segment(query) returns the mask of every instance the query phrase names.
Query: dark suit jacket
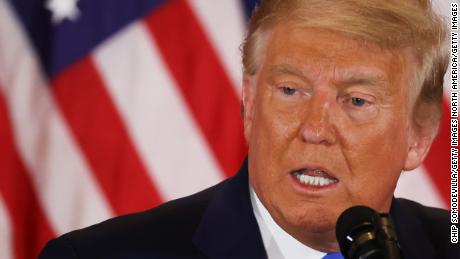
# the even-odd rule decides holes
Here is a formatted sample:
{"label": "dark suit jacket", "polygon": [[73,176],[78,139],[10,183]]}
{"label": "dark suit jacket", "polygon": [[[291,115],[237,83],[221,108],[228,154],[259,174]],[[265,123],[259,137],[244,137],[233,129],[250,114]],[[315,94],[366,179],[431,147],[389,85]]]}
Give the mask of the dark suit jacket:
{"label": "dark suit jacket", "polygon": [[[237,175],[215,186],[191,196],[173,201],[144,212],[118,217],[84,229],[71,232],[49,242],[39,258],[43,259],[82,258],[238,258],[267,258],[258,226],[252,208],[250,199],[247,166],[246,161]],[[394,221],[404,258],[408,259],[443,258],[460,258],[459,247],[450,244],[449,214],[443,210],[425,207],[409,200],[395,199],[392,204],[391,215]]]}

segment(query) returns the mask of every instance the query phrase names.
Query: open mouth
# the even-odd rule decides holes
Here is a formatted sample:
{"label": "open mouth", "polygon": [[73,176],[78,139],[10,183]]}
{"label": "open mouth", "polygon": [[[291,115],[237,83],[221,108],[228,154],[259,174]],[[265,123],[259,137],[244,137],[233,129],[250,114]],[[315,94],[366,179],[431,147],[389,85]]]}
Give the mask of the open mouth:
{"label": "open mouth", "polygon": [[337,179],[333,177],[323,170],[321,169],[308,169],[304,168],[302,169],[293,171],[291,174],[302,184],[305,185],[319,187],[324,187],[338,182],[338,179]]}

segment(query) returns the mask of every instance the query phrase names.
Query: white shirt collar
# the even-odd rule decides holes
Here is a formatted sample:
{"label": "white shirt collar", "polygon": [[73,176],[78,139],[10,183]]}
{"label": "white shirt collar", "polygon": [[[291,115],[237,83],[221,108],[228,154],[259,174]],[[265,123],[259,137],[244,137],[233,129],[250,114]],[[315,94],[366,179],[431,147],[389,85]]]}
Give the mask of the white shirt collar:
{"label": "white shirt collar", "polygon": [[306,246],[294,238],[282,229],[273,219],[267,210],[261,202],[252,187],[250,185],[250,193],[253,210],[255,216],[261,232],[263,242],[269,259],[290,259],[294,258],[311,259],[319,259],[325,256],[326,254]]}

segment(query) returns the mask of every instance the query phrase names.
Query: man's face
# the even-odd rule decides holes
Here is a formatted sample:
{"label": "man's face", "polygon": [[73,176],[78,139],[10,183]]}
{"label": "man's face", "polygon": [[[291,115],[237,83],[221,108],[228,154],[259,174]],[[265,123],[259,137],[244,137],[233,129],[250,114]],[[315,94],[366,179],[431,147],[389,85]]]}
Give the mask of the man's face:
{"label": "man's face", "polygon": [[311,233],[334,233],[335,223],[341,212],[354,205],[366,205],[380,211],[388,211],[397,181],[402,169],[412,168],[420,162],[411,155],[411,133],[408,76],[410,72],[406,51],[394,52],[382,49],[372,44],[364,44],[337,33],[296,27],[279,23],[268,38],[261,65],[256,75],[245,78],[243,97],[245,108],[245,133],[249,146],[249,163],[250,181],[257,194],[276,222],[287,231],[297,237]]}

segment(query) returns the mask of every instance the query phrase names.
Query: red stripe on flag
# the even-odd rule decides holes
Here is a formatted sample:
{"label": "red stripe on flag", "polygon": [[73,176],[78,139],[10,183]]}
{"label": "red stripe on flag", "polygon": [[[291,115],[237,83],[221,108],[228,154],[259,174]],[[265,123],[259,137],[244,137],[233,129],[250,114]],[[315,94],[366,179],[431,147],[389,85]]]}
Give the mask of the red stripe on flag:
{"label": "red stripe on flag", "polygon": [[1,141],[0,150],[0,193],[3,198],[12,223],[12,230],[15,258],[20,259],[37,258],[39,252],[46,242],[54,236],[54,234],[39,204],[30,178],[15,148],[13,131],[10,122],[8,111],[3,95],[0,94],[0,137]]}
{"label": "red stripe on flag", "polygon": [[442,107],[443,109],[443,113],[441,121],[441,126],[439,134],[432,145],[431,150],[424,161],[424,165],[427,170],[430,177],[434,183],[442,197],[445,204],[450,204],[450,109],[448,104],[444,102]]}
{"label": "red stripe on flag", "polygon": [[124,214],[142,210],[159,204],[162,200],[153,183],[130,138],[126,128],[120,117],[115,105],[105,87],[92,60],[88,56],[60,74],[53,80],[53,92],[76,139],[84,153],[97,180],[116,214]]}
{"label": "red stripe on flag", "polygon": [[246,152],[246,147],[244,143],[242,122],[239,112],[239,99],[222,65],[219,61],[212,47],[192,10],[184,0],[171,1],[154,11],[146,18],[146,23],[158,46],[169,69],[172,73],[200,129],[225,173],[230,176],[237,170]]}

